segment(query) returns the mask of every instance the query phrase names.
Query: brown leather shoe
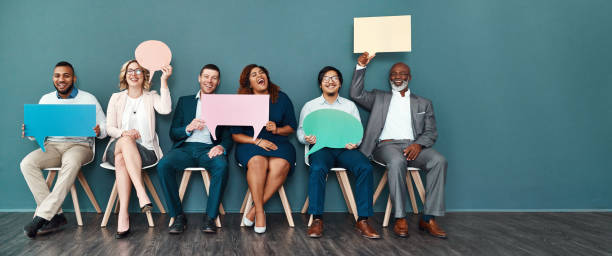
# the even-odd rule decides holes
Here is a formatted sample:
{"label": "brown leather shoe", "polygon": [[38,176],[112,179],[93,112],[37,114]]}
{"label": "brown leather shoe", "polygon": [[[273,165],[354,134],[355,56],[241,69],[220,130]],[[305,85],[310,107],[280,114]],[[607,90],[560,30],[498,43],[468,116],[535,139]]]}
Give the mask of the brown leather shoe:
{"label": "brown leather shoe", "polygon": [[408,227],[407,220],[404,218],[400,218],[396,220],[395,223],[393,230],[396,235],[400,237],[407,237],[409,236],[408,231]]}
{"label": "brown leather shoe", "polygon": [[364,237],[372,239],[376,239],[380,238],[380,235],[368,224],[367,220],[361,220],[356,223],[356,227],[361,235]]}
{"label": "brown leather shoe", "polygon": [[314,219],[311,225],[307,231],[308,238],[309,237],[314,238],[318,238],[322,236],[323,232],[323,221],[320,219]]}
{"label": "brown leather shoe", "polygon": [[419,229],[423,231],[427,231],[430,234],[435,237],[446,239],[448,237],[447,236],[446,232],[441,229],[437,224],[434,219],[430,219],[429,222],[426,222],[421,219],[419,222]]}

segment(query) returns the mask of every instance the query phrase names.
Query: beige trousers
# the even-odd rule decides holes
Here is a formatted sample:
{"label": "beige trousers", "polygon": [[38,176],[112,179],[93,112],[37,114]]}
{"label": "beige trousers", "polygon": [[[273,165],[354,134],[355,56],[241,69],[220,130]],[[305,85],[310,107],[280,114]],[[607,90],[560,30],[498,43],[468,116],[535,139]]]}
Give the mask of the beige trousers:
{"label": "beige trousers", "polygon": [[[68,192],[73,184],[82,165],[90,161],[93,156],[92,150],[87,143],[72,143],[49,142],[45,143],[46,152],[43,152],[40,148],[30,153],[21,161],[20,165],[21,171],[33,195],[37,205],[35,215],[43,218],[49,220],[56,214],[61,211],[61,206]],[[54,188],[50,191],[43,176],[42,169],[61,167]]]}

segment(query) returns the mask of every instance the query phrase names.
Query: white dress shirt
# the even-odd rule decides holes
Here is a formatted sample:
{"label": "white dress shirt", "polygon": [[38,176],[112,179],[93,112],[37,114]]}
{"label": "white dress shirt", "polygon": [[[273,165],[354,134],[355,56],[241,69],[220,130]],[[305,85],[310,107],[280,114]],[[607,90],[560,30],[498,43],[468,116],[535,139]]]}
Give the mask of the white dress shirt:
{"label": "white dress shirt", "polygon": [[[39,104],[91,104],[96,106],[96,124],[99,125],[100,131],[100,135],[96,138],[102,139],[107,136],[106,129],[106,117],[99,103],[95,97],[91,94],[87,92],[82,90],[78,90],[77,94],[72,98],[67,99],[59,98],[56,91],[48,93],[42,96],[38,103]],[[47,137],[47,141],[58,142],[83,143],[88,143],[92,146],[94,138],[88,137],[76,137],[54,136]]]}
{"label": "white dress shirt", "polygon": [[400,92],[393,91],[393,93],[385,123],[379,139],[382,140],[389,140],[387,139],[400,140],[405,139],[414,140],[414,136],[413,132],[410,102],[410,90],[408,89],[405,93],[405,97],[402,97]]}
{"label": "white dress shirt", "polygon": [[[212,142],[211,137],[210,131],[209,131],[207,126],[203,126],[205,127],[201,130],[194,130],[190,133],[186,131],[186,133],[189,137],[184,141],[187,142],[196,142],[208,144],[213,144],[213,140]],[[200,91],[197,92],[195,97],[199,100],[197,100],[196,113],[195,118],[201,119],[201,102]]]}

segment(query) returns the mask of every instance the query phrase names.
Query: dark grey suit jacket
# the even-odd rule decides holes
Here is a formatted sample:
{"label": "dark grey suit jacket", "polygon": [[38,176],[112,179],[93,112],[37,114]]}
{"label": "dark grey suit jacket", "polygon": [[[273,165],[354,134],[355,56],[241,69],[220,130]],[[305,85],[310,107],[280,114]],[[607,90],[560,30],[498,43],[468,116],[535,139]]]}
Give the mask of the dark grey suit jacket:
{"label": "dark grey suit jacket", "polygon": [[[370,116],[368,120],[360,150],[366,157],[371,157],[377,144],[385,123],[389,108],[392,95],[390,91],[373,90],[369,91],[364,91],[364,81],[366,70],[365,68],[354,72],[350,89],[350,96],[357,104],[370,111]],[[434,113],[433,106],[430,100],[410,93],[410,102],[412,121],[412,125],[415,141],[414,143],[418,143],[424,147],[432,147],[437,139],[436,123]]]}

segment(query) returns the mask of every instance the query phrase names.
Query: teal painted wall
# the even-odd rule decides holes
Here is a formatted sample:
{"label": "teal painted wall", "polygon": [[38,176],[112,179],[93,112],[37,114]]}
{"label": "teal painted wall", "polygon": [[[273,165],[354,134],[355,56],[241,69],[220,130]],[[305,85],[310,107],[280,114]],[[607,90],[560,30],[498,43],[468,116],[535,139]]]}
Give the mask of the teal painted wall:
{"label": "teal painted wall", "polygon": [[[142,40],[157,39],[165,42],[172,48],[174,73],[169,82],[174,105],[178,97],[196,92],[198,71],[205,63],[216,63],[222,70],[220,93],[236,92],[239,73],[246,64],[256,63],[267,66],[272,78],[292,99],[297,116],[304,103],[320,94],[315,81],[318,70],[325,65],[337,66],[347,78],[340,94],[348,98],[348,87],[357,56],[352,53],[352,17],[412,14],[413,53],[380,53],[369,67],[366,83],[368,89],[388,89],[387,71],[394,62],[404,61],[413,67],[412,92],[434,101],[440,139],[435,146],[449,161],[446,204],[449,211],[486,210],[612,209],[611,163],[612,143],[612,49],[612,2],[603,0],[521,1],[481,0],[455,1],[365,1],[170,1],[159,3],[148,1],[1,1],[0,9],[0,73],[3,80],[0,168],[0,211],[31,210],[36,206],[19,170],[19,161],[36,147],[35,143],[19,137],[24,103],[36,103],[42,94],[53,91],[51,80],[52,66],[61,59],[75,64],[79,88],[94,93],[105,109],[111,94],[117,91],[119,67],[133,56],[134,49]],[[108,139],[97,143],[97,164],[86,166],[83,170],[100,204],[105,207],[115,174],[97,167]],[[244,173],[235,164],[232,153],[230,178],[223,202],[228,211],[238,211],[246,188]],[[294,212],[301,208],[307,191],[307,171],[302,158],[298,157],[297,169],[285,186]],[[186,200],[186,210],[201,211],[205,206],[202,182],[197,176],[192,181]],[[326,211],[342,211],[346,209],[336,181],[333,177],[328,184]],[[168,133],[171,116],[158,116],[158,131],[165,152],[172,146]],[[82,210],[93,211],[92,207],[79,187]],[[280,200],[276,196],[267,206],[268,211],[280,211]],[[299,157],[304,148],[293,138]],[[384,211],[384,199],[377,203],[375,210]],[[379,180],[383,170],[376,168],[375,183]],[[156,171],[152,171],[152,180],[158,185]],[[72,209],[71,200],[66,200],[65,209]],[[362,119],[366,121],[369,113],[361,110]],[[159,77],[157,73],[154,88],[159,88]]]}

